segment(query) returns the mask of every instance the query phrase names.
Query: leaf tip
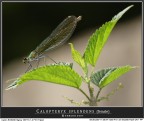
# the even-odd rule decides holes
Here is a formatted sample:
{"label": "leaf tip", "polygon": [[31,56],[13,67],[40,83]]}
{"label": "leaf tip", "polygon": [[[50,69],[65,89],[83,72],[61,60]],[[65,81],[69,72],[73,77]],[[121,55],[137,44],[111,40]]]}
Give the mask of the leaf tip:
{"label": "leaf tip", "polygon": [[73,49],[74,48],[72,43],[67,43],[70,45],[71,49]]}
{"label": "leaf tip", "polygon": [[135,5],[131,5],[124,9],[125,11],[126,12],[127,11]]}
{"label": "leaf tip", "polygon": [[16,88],[18,85],[17,81],[19,80],[17,80],[15,81],[6,88],[5,90],[8,90]]}
{"label": "leaf tip", "polygon": [[139,68],[139,66],[133,66],[132,69],[137,68]]}
{"label": "leaf tip", "polygon": [[132,66],[128,65],[126,66],[132,69],[139,68],[139,66]]}
{"label": "leaf tip", "polygon": [[111,19],[113,20],[117,20],[118,21],[128,10],[134,6],[135,5],[131,5],[127,7],[116,15]]}
{"label": "leaf tip", "polygon": [[129,8],[133,7],[135,5],[130,5]]}

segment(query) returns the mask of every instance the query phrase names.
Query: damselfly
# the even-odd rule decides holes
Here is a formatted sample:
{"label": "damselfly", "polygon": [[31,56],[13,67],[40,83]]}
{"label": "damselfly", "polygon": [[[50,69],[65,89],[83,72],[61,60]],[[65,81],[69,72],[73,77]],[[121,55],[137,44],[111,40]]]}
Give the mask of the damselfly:
{"label": "damselfly", "polygon": [[82,17],[81,16],[77,17],[73,16],[68,16],[67,18],[63,20],[51,34],[43,41],[42,42],[41,44],[36,47],[36,49],[31,52],[28,56],[29,57],[24,58],[23,61],[25,63],[29,63],[29,67],[33,67],[32,66],[30,62],[35,60],[39,60],[42,56],[43,54],[44,56],[44,52],[51,50],[59,46],[64,44],[71,36],[75,29],[78,21],[80,21]]}

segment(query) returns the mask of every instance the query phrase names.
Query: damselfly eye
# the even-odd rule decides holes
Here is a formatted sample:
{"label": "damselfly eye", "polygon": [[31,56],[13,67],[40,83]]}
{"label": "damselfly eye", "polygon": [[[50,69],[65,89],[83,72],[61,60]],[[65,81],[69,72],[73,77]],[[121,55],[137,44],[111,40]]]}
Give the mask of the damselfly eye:
{"label": "damselfly eye", "polygon": [[23,63],[27,63],[28,61],[26,57],[23,59]]}

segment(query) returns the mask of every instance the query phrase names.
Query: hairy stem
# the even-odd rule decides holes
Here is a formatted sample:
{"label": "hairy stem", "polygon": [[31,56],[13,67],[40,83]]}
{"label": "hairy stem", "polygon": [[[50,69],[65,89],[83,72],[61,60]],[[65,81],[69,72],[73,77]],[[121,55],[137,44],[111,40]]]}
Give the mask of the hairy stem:
{"label": "hairy stem", "polygon": [[78,90],[85,95],[88,100],[90,101],[90,99],[86,93],[81,89],[79,88]]}
{"label": "hairy stem", "polygon": [[94,90],[90,85],[90,81],[88,84],[88,87],[90,95],[90,99],[89,106],[97,106],[97,102],[93,94]]}
{"label": "hairy stem", "polygon": [[90,86],[90,81],[88,84],[88,87],[91,99],[93,96],[93,91],[91,87]]}
{"label": "hairy stem", "polygon": [[96,101],[97,101],[100,93],[102,89],[103,88],[99,88],[99,90],[96,96]]}

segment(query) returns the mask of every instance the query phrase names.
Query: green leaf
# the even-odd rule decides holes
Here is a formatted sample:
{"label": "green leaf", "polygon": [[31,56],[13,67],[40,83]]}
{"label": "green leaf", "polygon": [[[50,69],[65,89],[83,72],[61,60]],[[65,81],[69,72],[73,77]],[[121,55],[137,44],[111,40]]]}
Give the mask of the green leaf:
{"label": "green leaf", "polygon": [[112,68],[108,68],[100,70],[95,73],[92,74],[90,78],[90,79],[93,83],[99,87],[100,80],[101,81],[102,81],[108,76],[110,76],[108,75],[112,73],[110,72],[112,72],[117,68],[113,67]]}
{"label": "green leaf", "polygon": [[93,66],[95,66],[99,56],[110,34],[118,20],[119,20],[126,11],[130,9],[133,5],[132,5],[128,7],[119,13],[115,16],[113,17],[111,21],[107,22],[101,27],[97,30],[96,31],[90,38],[88,42],[88,44],[84,53],[84,57],[85,61]]}
{"label": "green leaf", "polygon": [[7,90],[13,88],[14,88],[21,84],[30,80],[35,80],[49,82],[57,84],[60,84],[72,87],[79,88],[81,85],[82,80],[81,76],[80,76],[72,69],[68,66],[62,65],[48,65],[46,66],[40,67],[32,70],[22,75],[14,82],[9,86],[8,85]]}
{"label": "green leaf", "polygon": [[71,47],[72,56],[73,60],[79,64],[83,69],[86,73],[87,71],[87,67],[85,62],[81,55],[78,51],[74,49],[74,47],[72,43],[69,43]]}
{"label": "green leaf", "polygon": [[96,71],[98,72],[92,74],[90,78],[91,81],[96,85],[101,88],[105,87],[106,86],[118,78],[122,75],[134,68],[136,67],[132,67],[128,65],[127,66],[117,67],[115,67],[103,69],[99,71]]}
{"label": "green leaf", "polygon": [[51,64],[52,65],[60,65],[69,66],[72,70],[73,66],[73,63],[60,62]]}

